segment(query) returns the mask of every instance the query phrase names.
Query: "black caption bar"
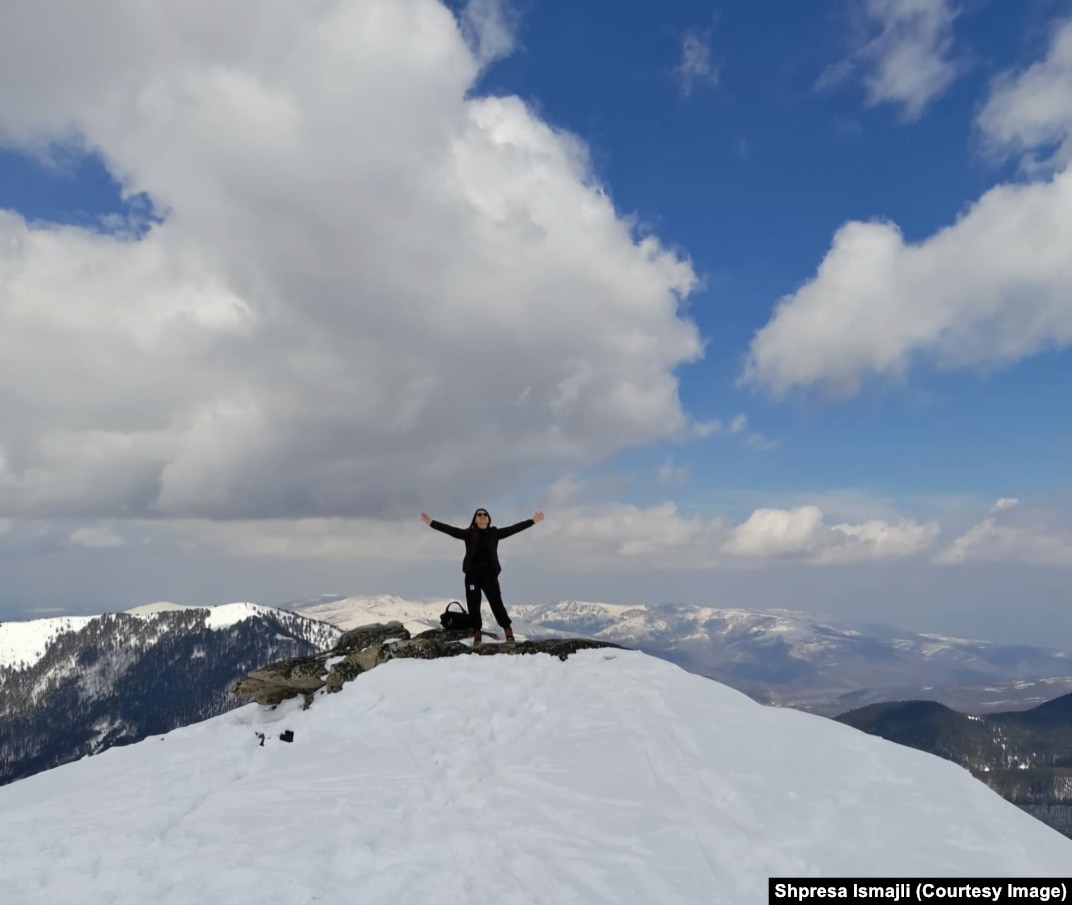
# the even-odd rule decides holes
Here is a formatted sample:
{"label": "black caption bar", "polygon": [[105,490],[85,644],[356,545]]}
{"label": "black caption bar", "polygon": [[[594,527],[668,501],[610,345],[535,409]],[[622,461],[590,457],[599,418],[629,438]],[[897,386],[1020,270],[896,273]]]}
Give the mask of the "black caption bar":
{"label": "black caption bar", "polygon": [[1056,877],[1047,879],[971,878],[864,878],[795,879],[769,878],[768,903],[823,902],[830,900],[852,903],[912,902],[927,903],[964,902],[1024,902],[1067,902],[1072,888],[1072,877]]}

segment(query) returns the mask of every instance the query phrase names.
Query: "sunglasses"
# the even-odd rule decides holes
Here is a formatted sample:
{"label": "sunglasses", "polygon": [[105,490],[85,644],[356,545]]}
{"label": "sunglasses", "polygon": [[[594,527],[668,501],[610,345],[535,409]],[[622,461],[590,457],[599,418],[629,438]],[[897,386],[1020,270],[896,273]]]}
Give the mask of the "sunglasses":
{"label": "sunglasses", "polygon": [[489,517],[488,513],[483,511],[479,511],[475,513],[475,517]]}

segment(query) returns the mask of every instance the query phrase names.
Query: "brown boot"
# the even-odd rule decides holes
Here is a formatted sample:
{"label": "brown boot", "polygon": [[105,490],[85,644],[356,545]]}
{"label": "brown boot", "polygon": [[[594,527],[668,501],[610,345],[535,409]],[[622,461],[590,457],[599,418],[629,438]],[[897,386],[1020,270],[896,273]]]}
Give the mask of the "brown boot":
{"label": "brown boot", "polygon": [[474,647],[480,646],[482,643],[482,635],[480,630],[476,630],[474,635],[473,644]]}
{"label": "brown boot", "polygon": [[511,626],[506,626],[504,629],[505,635],[505,639],[506,643],[515,643],[515,638]]}

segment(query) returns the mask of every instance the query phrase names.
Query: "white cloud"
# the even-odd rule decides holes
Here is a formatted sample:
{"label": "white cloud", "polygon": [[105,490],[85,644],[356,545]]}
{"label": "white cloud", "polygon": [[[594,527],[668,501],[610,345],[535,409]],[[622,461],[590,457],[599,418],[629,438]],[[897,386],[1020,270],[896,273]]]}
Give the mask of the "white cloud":
{"label": "white cloud", "polygon": [[361,559],[383,563],[411,564],[418,561],[446,562],[458,559],[456,542],[430,529],[416,518],[403,522],[361,518],[292,518],[264,520],[176,520],[161,524],[187,549],[212,549],[234,557],[274,560],[348,560]]}
{"label": "white cloud", "polygon": [[821,563],[840,563],[899,558],[915,555],[925,550],[933,543],[940,530],[935,523],[921,524],[904,518],[895,524],[875,519],[857,525],[843,524],[827,526],[821,509],[816,506],[804,506],[792,510],[758,509],[742,524],[735,528],[721,551],[729,555],[750,558],[800,558]]}
{"label": "white cloud", "polygon": [[514,50],[517,12],[506,0],[468,0],[461,14],[461,21],[464,33],[474,54],[482,65],[507,56]]}
{"label": "white cloud", "polygon": [[[875,518],[856,524],[827,524],[822,509],[810,505],[791,510],[759,509],[737,527],[720,517],[684,516],[672,501],[646,507],[620,503],[569,506],[548,511],[545,522],[504,545],[503,555],[533,562],[548,570],[595,572],[623,569],[702,570],[786,560],[826,565],[900,559],[918,555],[931,546],[938,533],[938,525],[902,519],[892,522]],[[389,523],[360,519],[304,519],[300,520],[183,522],[171,526],[189,545],[218,549],[236,556],[281,558],[360,559],[404,562],[457,560],[458,547],[416,520]],[[497,525],[525,518],[529,513],[504,514],[491,508]]]}
{"label": "white cloud", "polygon": [[[694,422],[692,426],[693,436],[705,438],[718,433],[727,433],[733,435],[741,434],[746,428],[748,421],[746,414],[739,413],[727,424],[719,419],[714,419],[704,422]],[[747,434],[746,443],[750,448],[759,451],[767,451],[776,448],[781,445],[781,441],[769,439],[764,433],[752,431]]]}
{"label": "white cloud", "polygon": [[389,517],[493,495],[552,469],[580,468],[629,447],[695,432],[680,403],[675,369],[703,355],[699,332],[678,307],[697,283],[692,266],[620,217],[593,174],[582,142],[541,122],[519,99],[468,96],[482,66],[510,45],[508,7],[474,0],[462,15],[476,54],[447,7],[429,0],[341,0],[310,6],[195,0],[170,8],[105,0],[93,7],[69,0],[47,8],[27,5],[18,29],[0,29],[0,84],[19,87],[0,94],[0,139],[33,149],[73,137],[99,152],[129,193],[146,192],[167,217],[139,240],[40,224],[0,211],[0,384],[5,394],[5,420],[0,429],[0,506],[11,515],[98,517]]}
{"label": "white cloud", "polygon": [[658,478],[661,484],[677,484],[682,483],[689,479],[690,475],[690,471],[687,466],[680,466],[675,464],[671,455],[658,470]]}
{"label": "white cloud", "polygon": [[720,522],[696,517],[682,518],[673,502],[666,502],[655,506],[644,508],[628,504],[607,504],[551,513],[525,554],[549,563],[553,568],[597,570],[618,566],[687,567],[691,563],[701,563],[708,557],[711,535],[720,531]]}
{"label": "white cloud", "polygon": [[582,497],[588,486],[588,481],[564,475],[551,484],[543,498],[546,502],[542,504],[551,509],[567,508],[576,504]]}
{"label": "white cloud", "polygon": [[705,438],[722,431],[722,422],[718,419],[712,419],[704,422],[697,422],[693,424],[693,432],[695,436]]}
{"label": "white cloud", "polygon": [[807,554],[816,555],[819,551],[819,537],[822,527],[823,515],[822,510],[815,506],[805,506],[794,510],[758,509],[743,523],[733,530],[731,536],[722,546],[722,551],[734,556],[763,558]]}
{"label": "white cloud", "polygon": [[1019,74],[1004,74],[996,81],[989,99],[978,117],[977,125],[993,149],[1005,155],[1024,154],[1023,168],[1031,173],[1052,166],[1066,166],[1072,162],[1072,20],[1065,20],[1055,28],[1048,56]]}
{"label": "white cloud", "polygon": [[753,432],[748,435],[747,443],[750,448],[760,451],[766,451],[774,449],[780,446],[781,441],[768,439],[764,434],[757,432]]}
{"label": "white cloud", "polygon": [[[780,441],[768,439],[763,433],[753,431],[748,433],[746,443],[750,448],[761,451],[773,449],[780,445]],[[744,431],[748,423],[747,416],[743,413],[738,413],[725,428],[719,420],[713,422],[714,428],[711,432],[724,430],[730,434],[737,435]]]}
{"label": "white cloud", "polygon": [[710,49],[706,39],[694,31],[690,31],[683,35],[680,61],[673,71],[684,96],[688,97],[696,84],[712,87],[717,86],[719,79],[719,68],[712,62]]}
{"label": "white cloud", "polygon": [[80,527],[71,533],[68,540],[70,544],[91,548],[110,548],[124,545],[124,541],[114,530],[111,526],[104,524],[94,524]]}
{"label": "white cloud", "polygon": [[[970,367],[995,368],[1072,342],[1072,167],[1034,183],[1001,185],[990,190],[955,222],[919,244],[907,244],[896,224],[851,222],[840,228],[815,277],[779,303],[771,320],[754,336],[743,379],[781,393],[798,386],[817,385],[839,394],[854,394],[869,375],[899,379],[918,361],[949,369]],[[1049,97],[1072,96],[1072,72],[1054,62],[1066,54],[1069,32],[1062,28],[1045,62],[1018,77],[1000,80],[993,98],[1002,102],[984,108],[980,122],[984,129],[1019,147],[1072,130],[1072,108],[1046,103],[1038,115],[1013,114],[1008,99],[1028,96],[1039,83],[1038,71],[1061,82],[1062,88],[1048,87]],[[1028,123],[1046,123],[1046,128],[1030,129]]]}
{"label": "white cloud", "polygon": [[929,103],[942,94],[960,73],[959,65],[950,57],[953,43],[952,26],[957,14],[952,0],[866,0],[859,11],[866,20],[861,30],[866,36],[878,31],[874,37],[866,38],[850,58],[828,68],[819,80],[818,89],[844,82],[858,68],[864,68],[863,77],[869,106],[890,103],[900,105],[907,120],[917,120]]}
{"label": "white cloud", "polygon": [[[414,519],[399,523],[367,519],[290,519],[246,521],[188,521],[171,523],[169,527],[190,546],[217,549],[234,556],[272,558],[360,559],[414,563],[418,561],[453,562],[459,559],[459,544]],[[698,554],[697,545],[709,523],[679,518],[672,502],[648,509],[621,504],[548,510],[545,522],[504,544],[500,555],[511,558],[532,558],[546,568],[576,568],[595,571],[637,561],[647,564],[652,557],[664,564],[683,565]],[[507,524],[524,518],[532,513],[506,514],[490,507],[495,524]],[[449,513],[432,516],[451,523]],[[468,513],[452,520],[457,524],[467,521]]]}
{"label": "white cloud", "polygon": [[831,527],[833,541],[818,557],[819,562],[842,563],[906,558],[920,554],[930,548],[940,534],[939,524],[932,522],[920,523],[904,518],[893,524],[877,519],[873,519],[859,525],[837,524]]}
{"label": "white cloud", "polygon": [[934,562],[943,565],[954,565],[972,562],[992,562],[1021,563],[1039,566],[1062,567],[1072,566],[1072,526],[1067,519],[1060,519],[1056,513],[1035,507],[1022,507],[1017,500],[1002,498],[994,505],[984,519],[955,539],[952,544],[934,557]]}

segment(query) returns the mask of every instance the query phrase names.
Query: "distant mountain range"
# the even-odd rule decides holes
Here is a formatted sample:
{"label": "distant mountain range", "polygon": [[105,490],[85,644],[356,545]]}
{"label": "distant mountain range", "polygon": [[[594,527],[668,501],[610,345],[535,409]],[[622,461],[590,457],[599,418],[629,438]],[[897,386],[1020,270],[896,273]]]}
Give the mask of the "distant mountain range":
{"label": "distant mountain range", "polygon": [[873,735],[939,756],[961,765],[1003,797],[1064,834],[1072,837],[1072,694],[1067,694],[1028,710],[967,716],[937,702],[921,700],[874,704],[842,714],[835,719]]}
{"label": "distant mountain range", "polygon": [[[91,754],[214,716],[241,703],[229,693],[238,679],[255,669],[284,658],[305,656],[331,647],[345,629],[377,622],[401,621],[413,634],[437,626],[449,598],[416,601],[395,597],[325,596],[292,602],[284,610],[245,603],[202,608],[160,604],[102,616],[66,617],[0,624],[0,784]],[[1060,651],[907,633],[881,627],[858,626],[787,610],[754,611],[677,605],[627,605],[566,601],[552,604],[511,606],[519,638],[568,636],[594,638],[633,647],[740,690],[761,702],[795,707],[830,716],[870,702],[927,697],[980,712],[1029,706],[1072,690],[1072,662]]]}
{"label": "distant mountain range", "polygon": [[0,623],[0,785],[117,745],[130,743],[223,713],[239,704],[230,692],[236,681],[251,670],[286,657],[303,656],[333,645],[342,630],[300,615],[250,604],[233,604],[211,608],[188,608],[166,605],[92,617],[71,617]]}
{"label": "distant mountain range", "polygon": [[[690,671],[720,681],[764,703],[793,707],[831,716],[868,703],[923,696],[975,712],[1029,707],[1072,690],[1072,657],[1059,650],[906,632],[879,625],[858,624],[781,609],[759,611],[679,605],[623,605],[565,600],[559,603],[514,605],[509,608],[518,634],[541,637],[558,634],[610,640],[668,660]],[[290,609],[345,628],[398,618],[412,631],[439,625],[439,615],[450,598],[415,601],[392,596],[354,597],[326,596],[287,604]],[[485,614],[485,624],[494,629],[491,617]]]}

